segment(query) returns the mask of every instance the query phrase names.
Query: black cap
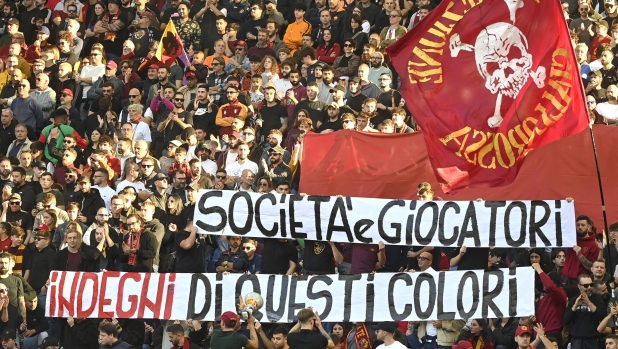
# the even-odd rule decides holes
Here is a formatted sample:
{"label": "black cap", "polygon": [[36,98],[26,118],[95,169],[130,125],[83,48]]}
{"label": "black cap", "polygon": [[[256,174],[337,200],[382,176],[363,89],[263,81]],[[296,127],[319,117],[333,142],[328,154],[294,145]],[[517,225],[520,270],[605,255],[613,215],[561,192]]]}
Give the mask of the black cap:
{"label": "black cap", "polygon": [[53,337],[46,337],[42,342],[37,348],[42,349],[50,347],[58,347],[59,345],[58,340]]}
{"label": "black cap", "polygon": [[158,173],[154,176],[155,180],[169,179],[168,178],[168,176],[162,173]]}
{"label": "black cap", "polygon": [[113,3],[120,5],[121,4],[120,0],[108,0],[108,4]]}
{"label": "black cap", "polygon": [[83,176],[79,179],[78,183],[82,183],[85,182],[89,183],[91,182],[89,177],[87,176]]}
{"label": "black cap", "polygon": [[332,93],[336,91],[340,91],[345,93],[345,89],[344,87],[340,85],[338,85],[334,86],[332,89],[331,88],[329,92]]}
{"label": "black cap", "polygon": [[382,322],[377,325],[378,326],[373,326],[374,329],[379,330],[383,330],[388,333],[394,333],[398,326],[397,322]]}
{"label": "black cap", "polygon": [[32,163],[32,167],[35,168],[41,168],[45,169],[47,168],[46,164],[42,161],[36,161]]}
{"label": "black cap", "polygon": [[1,338],[4,340],[12,339],[16,339],[16,331],[14,330],[6,329],[2,331],[2,333]]}

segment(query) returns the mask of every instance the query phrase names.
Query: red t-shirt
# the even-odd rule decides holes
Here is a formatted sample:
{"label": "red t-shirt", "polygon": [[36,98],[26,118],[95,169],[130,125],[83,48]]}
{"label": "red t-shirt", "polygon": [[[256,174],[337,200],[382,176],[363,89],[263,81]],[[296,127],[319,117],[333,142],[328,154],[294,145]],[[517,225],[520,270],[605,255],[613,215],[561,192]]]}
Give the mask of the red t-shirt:
{"label": "red t-shirt", "polygon": [[80,271],[79,268],[81,261],[81,256],[79,252],[73,253],[69,252],[68,254],[68,258],[67,267],[66,271]]}
{"label": "red t-shirt", "polygon": [[376,270],[376,264],[378,261],[378,257],[377,255],[380,247],[376,244],[352,244],[352,257],[350,274],[370,273]]}
{"label": "red t-shirt", "polygon": [[10,250],[12,243],[10,236],[6,236],[8,237],[4,240],[0,240],[0,251],[5,252],[9,252],[10,254]]}

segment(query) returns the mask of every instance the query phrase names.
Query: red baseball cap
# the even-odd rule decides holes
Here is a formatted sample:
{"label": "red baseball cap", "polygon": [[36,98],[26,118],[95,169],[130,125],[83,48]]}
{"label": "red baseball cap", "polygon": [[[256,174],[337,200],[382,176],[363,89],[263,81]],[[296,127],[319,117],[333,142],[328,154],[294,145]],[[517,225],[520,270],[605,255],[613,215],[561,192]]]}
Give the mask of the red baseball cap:
{"label": "red baseball cap", "polygon": [[156,64],[151,64],[148,69],[157,69],[158,71],[159,67],[157,64]]}
{"label": "red baseball cap", "polygon": [[231,311],[225,311],[220,317],[220,318],[226,325],[231,326],[235,325],[238,320],[238,315],[235,313]]}
{"label": "red baseball cap", "polygon": [[524,325],[520,326],[519,325],[515,333],[515,336],[520,336],[526,333],[527,333],[530,335],[532,335],[532,333],[529,327]]}
{"label": "red baseball cap", "polygon": [[62,90],[61,93],[69,95],[73,97],[74,96],[73,91],[67,88],[66,88]]}
{"label": "red baseball cap", "polygon": [[248,48],[248,44],[243,40],[238,40],[235,45],[235,47],[239,46],[243,46],[245,49],[246,51]]}
{"label": "red baseball cap", "polygon": [[187,71],[185,74],[185,77],[195,79],[197,79],[195,72],[191,71]]}
{"label": "red baseball cap", "polygon": [[50,230],[48,225],[44,224],[40,224],[36,229],[35,227],[35,231],[43,230],[48,231]]}

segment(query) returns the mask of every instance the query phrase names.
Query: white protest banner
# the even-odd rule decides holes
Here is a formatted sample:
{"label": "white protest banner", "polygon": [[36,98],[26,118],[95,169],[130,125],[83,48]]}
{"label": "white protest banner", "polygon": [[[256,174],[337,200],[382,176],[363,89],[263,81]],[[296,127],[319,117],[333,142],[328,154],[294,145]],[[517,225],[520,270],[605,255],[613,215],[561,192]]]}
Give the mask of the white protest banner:
{"label": "white protest banner", "polygon": [[322,320],[330,322],[343,321],[371,322],[404,320],[408,321],[480,318],[495,318],[528,316],[534,313],[534,270],[528,267],[490,271],[456,271],[421,273],[388,273],[345,275],[326,275],[306,277],[281,275],[211,274],[169,274],[112,272],[98,273],[52,271],[46,306],[46,315],[53,317],[134,318],[217,320],[223,311],[234,310],[239,295],[244,296],[251,292],[258,292],[264,298],[264,306],[254,314],[258,320],[269,322],[294,322],[299,309],[311,306],[320,313]]}
{"label": "white protest banner", "polygon": [[341,197],[309,196],[252,193],[237,191],[200,190],[193,221],[199,233],[234,235],[262,238],[300,238],[309,240],[358,243],[376,243],[380,241],[394,245],[439,246],[495,247],[571,247],[576,244],[574,203],[560,200],[534,201],[419,201]]}

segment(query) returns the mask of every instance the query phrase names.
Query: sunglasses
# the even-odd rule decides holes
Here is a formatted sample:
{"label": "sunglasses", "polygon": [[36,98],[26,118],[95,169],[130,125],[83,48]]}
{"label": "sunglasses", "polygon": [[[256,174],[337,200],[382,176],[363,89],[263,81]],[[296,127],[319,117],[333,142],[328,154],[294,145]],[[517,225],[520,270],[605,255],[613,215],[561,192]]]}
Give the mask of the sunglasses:
{"label": "sunglasses", "polygon": [[76,10],[67,10],[68,13],[75,13],[78,11]]}
{"label": "sunglasses", "polygon": [[69,178],[76,177],[76,175],[71,174],[67,174],[66,173],[65,178]]}
{"label": "sunglasses", "polygon": [[48,240],[46,238],[38,237],[34,238],[35,241]]}
{"label": "sunglasses", "polygon": [[17,206],[21,204],[21,203],[17,201],[15,202],[10,202],[8,203],[12,206]]}
{"label": "sunglasses", "polygon": [[139,95],[129,95],[129,98],[135,98],[139,97]]}
{"label": "sunglasses", "polygon": [[243,247],[244,250],[251,250],[251,247]]}
{"label": "sunglasses", "polygon": [[142,168],[149,168],[154,167],[154,165],[141,165]]}
{"label": "sunglasses", "polygon": [[26,88],[28,86],[24,84],[19,84],[21,85],[17,85],[22,88]]}
{"label": "sunglasses", "polygon": [[417,260],[429,261],[429,258],[423,256],[419,256],[418,255]]}
{"label": "sunglasses", "polygon": [[245,49],[242,47],[238,47],[234,50],[238,51],[242,51]]}
{"label": "sunglasses", "polygon": [[347,43],[343,45],[345,46],[343,47],[353,47],[353,45],[348,43]]}
{"label": "sunglasses", "polygon": [[588,288],[594,285],[592,284],[594,283],[590,283],[586,284],[578,284],[584,288]]}
{"label": "sunglasses", "polygon": [[211,64],[214,66],[218,66],[222,64],[216,63]]}
{"label": "sunglasses", "polygon": [[69,95],[64,93],[60,95],[62,96],[60,97],[68,97]]}
{"label": "sunglasses", "polygon": [[217,179],[226,179],[226,176],[216,176]]}
{"label": "sunglasses", "polygon": [[233,91],[227,91],[226,93],[229,95],[238,93],[239,92]]}
{"label": "sunglasses", "polygon": [[178,102],[182,102],[185,100],[180,98],[175,98],[175,101]]}
{"label": "sunglasses", "polygon": [[0,294],[2,294],[7,293],[7,289],[0,289]]}

